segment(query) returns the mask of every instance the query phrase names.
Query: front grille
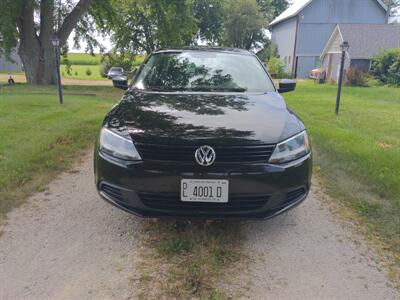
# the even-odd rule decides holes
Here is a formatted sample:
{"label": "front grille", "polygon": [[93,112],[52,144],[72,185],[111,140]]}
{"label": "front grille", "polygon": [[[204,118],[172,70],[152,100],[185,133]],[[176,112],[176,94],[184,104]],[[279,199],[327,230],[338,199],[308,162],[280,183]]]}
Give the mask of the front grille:
{"label": "front grille", "polygon": [[102,183],[99,189],[112,199],[122,201],[123,199],[122,191],[118,188],[111,186],[107,184]]}
{"label": "front grille", "polygon": [[[216,157],[215,163],[227,163],[250,162],[252,163],[267,162],[272,154],[275,146],[268,144],[261,145],[233,146],[215,146],[209,145],[215,149]],[[144,160],[168,161],[187,162],[195,162],[195,152],[199,146],[177,145],[150,144],[137,143],[136,146],[141,155]]]}
{"label": "front grille", "polygon": [[190,210],[195,211],[215,212],[228,211],[241,211],[256,210],[261,208],[269,201],[269,195],[261,194],[251,194],[229,195],[229,203],[215,203],[193,202],[184,202],[180,200],[180,195],[177,193],[139,193],[139,196],[144,205],[150,208],[157,209],[161,209],[179,211],[186,211]]}

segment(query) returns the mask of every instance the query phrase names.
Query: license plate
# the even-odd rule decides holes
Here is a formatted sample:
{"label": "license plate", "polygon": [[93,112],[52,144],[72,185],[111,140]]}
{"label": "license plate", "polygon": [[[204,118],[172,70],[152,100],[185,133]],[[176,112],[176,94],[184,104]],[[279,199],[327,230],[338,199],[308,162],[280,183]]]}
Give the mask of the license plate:
{"label": "license plate", "polygon": [[228,180],[189,179],[181,179],[181,200],[185,202],[199,202],[228,203],[229,185]]}

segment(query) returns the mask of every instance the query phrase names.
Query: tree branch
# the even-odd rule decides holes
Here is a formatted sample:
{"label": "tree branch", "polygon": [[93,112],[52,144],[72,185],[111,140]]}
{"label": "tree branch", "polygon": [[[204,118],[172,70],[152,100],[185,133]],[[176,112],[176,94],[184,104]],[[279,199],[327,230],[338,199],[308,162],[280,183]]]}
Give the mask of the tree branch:
{"label": "tree branch", "polygon": [[60,47],[64,46],[69,36],[79,20],[88,10],[93,1],[94,0],[80,0],[71,12],[65,19],[59,30],[58,34],[60,41]]}
{"label": "tree branch", "polygon": [[35,30],[34,15],[34,4],[32,0],[30,1],[26,1],[23,6],[22,9],[22,13],[18,21],[18,28],[21,38],[21,39],[25,39],[30,40],[37,38],[37,35]]}

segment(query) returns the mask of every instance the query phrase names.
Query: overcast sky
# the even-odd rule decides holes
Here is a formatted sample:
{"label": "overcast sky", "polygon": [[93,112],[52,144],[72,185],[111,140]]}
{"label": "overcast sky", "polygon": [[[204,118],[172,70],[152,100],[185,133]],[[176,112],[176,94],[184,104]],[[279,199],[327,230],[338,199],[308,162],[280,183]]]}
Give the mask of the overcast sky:
{"label": "overcast sky", "polygon": [[[86,42],[81,42],[80,45],[81,46],[80,49],[77,49],[73,47],[74,44],[73,39],[74,33],[72,33],[69,38],[68,40],[69,48],[69,52],[85,52],[86,46],[87,46]],[[109,36],[104,37],[101,35],[97,35],[96,37],[99,42],[105,47],[105,51],[108,52],[112,47]],[[100,51],[101,50],[97,49],[96,48],[95,53],[99,53]]]}

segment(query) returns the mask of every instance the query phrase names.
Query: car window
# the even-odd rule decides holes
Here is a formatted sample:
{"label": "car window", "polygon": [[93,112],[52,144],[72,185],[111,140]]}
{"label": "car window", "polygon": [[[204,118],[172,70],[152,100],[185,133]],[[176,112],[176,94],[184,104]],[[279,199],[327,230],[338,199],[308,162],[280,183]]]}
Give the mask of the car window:
{"label": "car window", "polygon": [[247,55],[223,52],[205,51],[186,51],[184,52],[169,52],[159,53],[152,55],[144,66],[137,79],[134,87],[138,89],[158,90],[167,91],[174,91],[178,90],[182,91],[245,92],[259,92],[261,93],[275,91],[273,84],[258,59],[251,55]]}

